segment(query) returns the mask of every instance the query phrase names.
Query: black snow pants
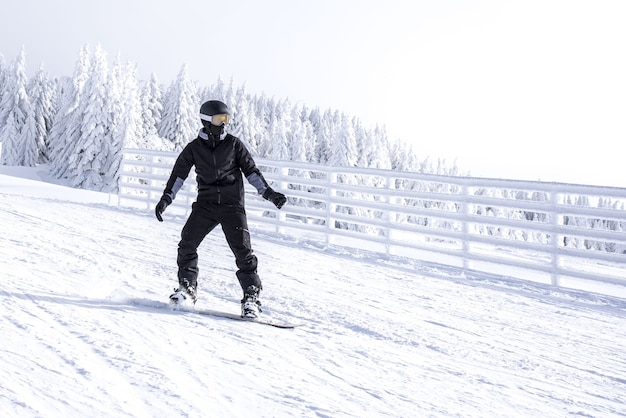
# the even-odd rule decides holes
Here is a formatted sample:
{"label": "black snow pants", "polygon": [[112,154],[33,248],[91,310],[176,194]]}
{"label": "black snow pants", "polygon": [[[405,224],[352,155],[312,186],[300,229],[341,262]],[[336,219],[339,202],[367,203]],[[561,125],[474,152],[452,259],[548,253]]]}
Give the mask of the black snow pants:
{"label": "black snow pants", "polygon": [[181,233],[181,241],[179,242],[177,259],[179,284],[186,278],[191,283],[196,284],[199,270],[197,249],[205,237],[219,224],[221,226],[227,242],[235,257],[237,268],[236,276],[244,292],[251,285],[262,288],[261,281],[257,273],[257,259],[252,250],[245,209],[238,205],[225,205],[194,202],[192,206],[192,211]]}

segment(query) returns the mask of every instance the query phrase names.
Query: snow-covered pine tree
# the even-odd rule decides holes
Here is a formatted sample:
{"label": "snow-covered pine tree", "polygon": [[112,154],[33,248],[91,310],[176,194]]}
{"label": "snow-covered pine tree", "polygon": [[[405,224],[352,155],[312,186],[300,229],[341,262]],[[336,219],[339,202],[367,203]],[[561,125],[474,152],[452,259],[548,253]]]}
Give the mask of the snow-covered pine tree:
{"label": "snow-covered pine tree", "polygon": [[278,102],[271,113],[269,139],[271,144],[267,158],[278,160],[291,160],[291,151],[287,136],[291,120],[289,112],[289,100],[284,100]]}
{"label": "snow-covered pine tree", "polygon": [[249,138],[248,141],[251,147],[251,151],[256,156],[260,156],[260,145],[267,132],[267,126],[260,114],[257,96],[248,96],[248,110],[250,117],[250,122],[248,134]]}
{"label": "snow-covered pine tree", "polygon": [[300,112],[300,122],[303,127],[303,133],[305,140],[305,146],[304,144],[305,152],[305,161],[312,161],[314,155],[315,149],[315,139],[316,137],[314,128],[310,118],[310,111],[307,106],[303,106]]}
{"label": "snow-covered pine tree", "polygon": [[25,106],[26,110],[26,118],[18,136],[17,142],[19,147],[22,160],[16,165],[31,167],[35,167],[38,161],[37,130],[35,116],[29,101]]}
{"label": "snow-covered pine tree", "polygon": [[49,136],[49,143],[50,173],[57,178],[68,178],[68,161],[75,149],[75,144],[79,141],[82,115],[80,111],[84,86],[89,76],[90,58],[91,54],[89,46],[87,45],[81,49],[72,79],[70,84],[63,80],[59,82],[58,97],[59,104]]}
{"label": "snow-covered pine tree", "polygon": [[318,106],[310,112],[309,119],[311,120],[311,124],[313,128],[313,154],[309,160],[310,162],[322,164],[326,164],[329,158],[328,153],[330,141],[330,120],[325,116],[331,111],[327,110],[323,115]]}
{"label": "snow-covered pine tree", "polygon": [[331,110],[329,109],[325,110],[323,114],[319,114],[319,108],[316,113],[320,115],[316,132],[313,163],[327,164],[330,159],[330,152],[333,130],[331,125],[332,121]]}
{"label": "snow-covered pine tree", "polygon": [[8,71],[4,56],[0,52],[0,131],[2,130],[6,122],[6,118],[9,110],[1,106],[5,93],[8,88],[7,81]]}
{"label": "snow-covered pine tree", "polygon": [[368,150],[366,156],[367,166],[372,168],[385,169],[391,169],[391,155],[390,144],[384,127],[377,126],[372,130],[367,130],[365,133],[366,137],[363,143],[367,144],[366,149]]}
{"label": "snow-covered pine tree", "polygon": [[108,175],[113,161],[117,158],[115,154],[121,148],[115,141],[112,130],[112,103],[111,86],[106,54],[101,47],[97,46],[92,57],[89,76],[83,91],[84,100],[81,101],[80,136],[69,159],[69,177],[73,186],[82,188],[98,190],[110,190],[114,185],[111,179]]}
{"label": "snow-covered pine tree", "polygon": [[42,65],[29,83],[28,91],[31,99],[32,109],[35,125],[35,137],[37,145],[39,163],[46,163],[48,160],[48,135],[52,126],[53,117],[56,110],[56,94],[54,90],[55,86],[49,79],[47,74]]}
{"label": "snow-covered pine tree", "polygon": [[196,137],[200,126],[199,117],[199,109],[200,107],[197,90],[195,83],[190,80],[188,75],[187,66],[183,65],[176,80],[170,85],[164,99],[164,104],[161,124],[159,130],[159,135],[173,144],[175,150],[180,151],[188,142]]}
{"label": "snow-covered pine tree", "polygon": [[258,146],[257,137],[260,127],[257,117],[251,104],[250,98],[246,91],[246,86],[244,84],[237,89],[233,101],[237,103],[237,112],[232,115],[231,122],[226,130],[233,135],[238,137],[242,140],[253,155],[258,155]]}
{"label": "snow-covered pine tree", "polygon": [[312,150],[313,146],[312,142],[310,141],[311,137],[302,115],[305,110],[300,106],[297,105],[292,107],[290,117],[291,127],[287,133],[287,139],[290,149],[291,161],[297,161],[304,162],[308,161],[313,152]]}
{"label": "snow-covered pine tree", "polygon": [[255,116],[256,122],[256,129],[254,133],[254,142],[256,145],[256,154],[260,157],[267,157],[270,146],[268,138],[270,122],[270,108],[268,99],[264,94],[253,97],[251,109]]}
{"label": "snow-covered pine tree", "polygon": [[210,90],[205,91],[205,95],[203,98],[202,102],[210,100],[217,100],[224,101],[226,94],[226,85],[219,75],[215,85],[211,86]]}
{"label": "snow-covered pine tree", "polygon": [[390,156],[391,164],[391,169],[399,171],[410,171],[417,166],[417,159],[411,157],[414,155],[413,150],[411,145],[405,142],[396,140],[392,143],[391,148]]}
{"label": "snow-covered pine tree", "polygon": [[0,160],[0,164],[13,166],[20,165],[20,161],[22,160],[21,152],[18,141],[19,134],[21,129],[20,122],[15,120],[10,114],[0,134],[0,142],[2,145],[2,152]]}
{"label": "snow-covered pine tree", "polygon": [[7,87],[0,108],[8,109],[6,123],[0,131],[0,140],[2,147],[1,164],[16,166],[35,166],[37,161],[37,146],[35,136],[35,123],[32,113],[30,100],[27,93],[27,84],[25,52],[24,47],[14,61],[6,81]]}
{"label": "snow-covered pine tree", "polygon": [[135,64],[130,64],[122,65],[118,58],[115,65],[110,82],[112,89],[115,93],[116,99],[113,103],[112,114],[114,122],[112,126],[114,131],[113,135],[117,138],[114,142],[122,147],[135,148],[145,148],[146,131],[144,131],[143,113],[139,90],[139,83],[137,75],[137,68]]}
{"label": "snow-covered pine tree", "polygon": [[255,98],[254,104],[254,109],[258,126],[258,130],[256,133],[254,142],[256,143],[257,155],[264,158],[268,156],[271,149],[271,142],[269,138],[270,131],[271,117],[273,106],[273,100],[269,99],[264,95],[261,95]]}
{"label": "snow-covered pine tree", "polygon": [[[165,147],[166,142],[162,140],[158,135],[158,128],[161,123],[163,108],[163,93],[158,81],[156,74],[152,73],[148,82],[143,85],[141,96],[141,102],[143,127],[143,131],[145,136],[144,140],[139,146],[140,148],[155,149],[161,150],[170,149]],[[166,143],[172,145],[169,141]]]}
{"label": "snow-covered pine tree", "polygon": [[374,145],[371,137],[369,136],[367,131],[360,120],[356,118],[352,119],[356,145],[356,165],[359,167],[369,167],[370,161],[370,156],[373,151],[372,149]]}
{"label": "snow-covered pine tree", "polygon": [[234,86],[234,81],[232,76],[224,92],[223,97],[216,99],[223,101],[229,108],[231,115],[237,115],[239,112],[239,103],[236,99],[236,89]]}
{"label": "snow-covered pine tree", "polygon": [[126,147],[131,148],[146,148],[144,128],[142,117],[141,101],[139,93],[139,84],[137,76],[136,64],[123,64],[118,54],[110,75],[107,79],[110,105],[109,115],[110,125],[110,139],[105,143],[107,159],[104,163],[106,170],[103,178],[106,189],[110,191],[117,191],[120,166],[123,158],[122,149]]}
{"label": "snow-covered pine tree", "polygon": [[312,161],[314,157],[315,150],[316,144],[316,133],[315,129],[311,120],[311,110],[305,106],[303,115],[302,115],[306,133],[307,141],[307,146],[308,152],[307,161]]}
{"label": "snow-covered pine tree", "polygon": [[357,147],[353,121],[349,116],[336,112],[333,117],[335,121],[335,126],[339,127],[335,140],[331,143],[329,164],[332,166],[342,166],[353,167],[357,165]]}

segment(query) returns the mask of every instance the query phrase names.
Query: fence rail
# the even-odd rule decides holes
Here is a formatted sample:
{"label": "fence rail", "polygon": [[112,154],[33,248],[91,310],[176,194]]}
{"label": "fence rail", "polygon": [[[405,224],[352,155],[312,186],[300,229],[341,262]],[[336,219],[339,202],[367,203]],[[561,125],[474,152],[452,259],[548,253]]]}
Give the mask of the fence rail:
{"label": "fence rail", "polygon": [[[259,197],[251,186],[246,185],[246,208],[250,222],[283,233],[295,230],[306,232],[308,239],[419,259],[466,269],[549,283],[558,286],[596,290],[598,282],[626,289],[626,189],[567,184],[433,175],[361,168],[333,167],[286,161],[275,161],[258,158],[257,164],[269,182],[289,196],[289,203],[279,211]],[[119,184],[120,204],[144,206],[151,209],[159,199],[177,154],[166,152],[126,149],[124,153]],[[195,181],[192,174],[168,211],[186,215],[195,199]]]}

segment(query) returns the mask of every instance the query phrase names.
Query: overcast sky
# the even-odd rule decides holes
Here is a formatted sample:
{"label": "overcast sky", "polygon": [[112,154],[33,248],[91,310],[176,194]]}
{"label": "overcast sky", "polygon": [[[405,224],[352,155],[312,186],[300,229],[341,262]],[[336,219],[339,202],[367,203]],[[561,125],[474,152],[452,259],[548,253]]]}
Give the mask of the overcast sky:
{"label": "overcast sky", "polygon": [[202,85],[212,85],[220,75],[226,82],[232,77],[237,85],[246,82],[249,93],[260,93],[320,107],[338,109],[359,117],[366,125],[385,124],[390,137],[412,142],[423,157],[445,158],[477,176],[603,184],[626,187],[626,176],[622,172],[626,131],[626,1],[620,0],[429,0],[261,0],[177,0],[113,0],[93,2],[81,0],[21,0],[3,4],[0,19],[0,52],[10,63],[24,45],[30,74],[42,64],[52,76],[72,75],[81,46],[100,44],[112,60],[119,52],[123,61],[137,62],[142,80],[154,72],[162,83],[170,83],[185,63],[192,78]]}

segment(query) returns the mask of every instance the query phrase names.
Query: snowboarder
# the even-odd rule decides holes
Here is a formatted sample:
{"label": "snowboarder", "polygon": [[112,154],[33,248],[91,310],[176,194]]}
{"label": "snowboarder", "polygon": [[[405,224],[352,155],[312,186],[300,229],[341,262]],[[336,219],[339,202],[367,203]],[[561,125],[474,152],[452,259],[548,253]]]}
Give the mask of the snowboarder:
{"label": "snowboarder", "polygon": [[242,173],[266,200],[272,202],[279,210],[286,202],[286,196],[272,189],[256,166],[253,158],[240,139],[226,132],[225,128],[230,120],[230,111],[225,103],[215,100],[204,102],[200,109],[200,117],[203,127],[196,138],[186,145],[176,160],[162,196],[155,209],[156,218],[162,222],[162,214],[175,198],[193,166],[195,166],[198,191],[196,202],[192,203],[192,210],[182,230],[177,257],[179,286],[170,297],[174,304],[189,297],[195,304],[197,297],[198,259],[197,249],[204,238],[219,224],[234,255],[238,269],[236,275],[243,291],[243,297],[241,301],[242,317],[257,318],[260,311],[259,294],[263,286],[257,272],[257,258],[253,253],[244,205],[244,187]]}

